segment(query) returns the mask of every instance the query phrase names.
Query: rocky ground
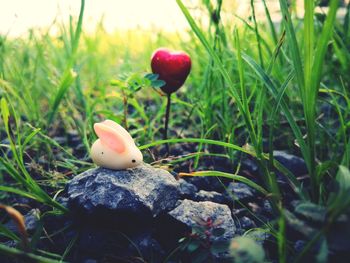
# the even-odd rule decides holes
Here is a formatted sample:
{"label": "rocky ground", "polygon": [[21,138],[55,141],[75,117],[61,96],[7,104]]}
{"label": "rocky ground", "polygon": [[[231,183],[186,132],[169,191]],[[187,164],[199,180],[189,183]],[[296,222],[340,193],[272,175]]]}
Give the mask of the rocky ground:
{"label": "rocky ground", "polygon": [[[69,246],[73,245],[67,260],[71,262],[82,262],[86,263],[105,262],[232,262],[228,250],[231,239],[247,234],[262,245],[269,259],[277,258],[277,248],[273,235],[265,231],[267,224],[274,224],[275,217],[268,198],[245,184],[215,177],[189,177],[179,178],[177,170],[188,170],[191,165],[183,161],[182,167],[177,167],[171,172],[144,164],[135,168],[119,171],[102,168],[95,168],[75,176],[67,183],[64,192],[60,194],[59,201],[69,208],[70,212],[67,216],[48,215],[39,221],[39,209],[33,209],[25,217],[28,232],[33,236],[38,228],[38,224],[43,224],[46,232],[55,234],[37,241],[39,248],[60,254],[64,253]],[[284,205],[288,214],[287,223],[287,231],[290,248],[296,252],[302,251],[309,237],[317,231],[317,225],[323,224],[322,211],[317,210],[316,217],[300,208],[300,202],[291,189],[283,174],[277,173],[279,183],[282,190]],[[274,151],[275,158],[285,166],[301,181],[307,186],[306,166],[301,158],[282,151]],[[244,156],[241,163],[240,174],[260,184],[258,168],[253,159]],[[227,159],[210,157],[202,160],[202,168],[213,169],[231,172],[235,169]],[[333,243],[342,245],[331,248],[334,252],[334,262],[344,262],[342,256],[348,254],[349,242],[343,240],[345,235],[335,235],[342,238],[333,239]],[[172,148],[174,155],[177,150],[186,153],[186,144],[180,149]],[[15,231],[16,227],[10,221],[6,226]],[[343,219],[340,223],[340,228],[349,221]],[[316,245],[314,250],[316,255],[318,250]],[[1,262],[7,262],[4,258]]]}

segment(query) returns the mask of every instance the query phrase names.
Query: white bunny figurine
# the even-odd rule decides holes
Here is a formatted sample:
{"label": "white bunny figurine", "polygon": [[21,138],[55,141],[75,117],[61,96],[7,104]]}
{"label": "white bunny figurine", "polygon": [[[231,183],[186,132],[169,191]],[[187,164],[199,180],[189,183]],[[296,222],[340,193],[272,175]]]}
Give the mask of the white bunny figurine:
{"label": "white bunny figurine", "polygon": [[118,170],[134,167],[142,163],[143,159],[142,152],[138,149],[129,133],[121,126],[115,122],[111,120],[106,120],[102,122],[94,124],[94,129],[99,139],[95,141],[91,148],[91,157],[94,163],[99,166],[111,169]]}

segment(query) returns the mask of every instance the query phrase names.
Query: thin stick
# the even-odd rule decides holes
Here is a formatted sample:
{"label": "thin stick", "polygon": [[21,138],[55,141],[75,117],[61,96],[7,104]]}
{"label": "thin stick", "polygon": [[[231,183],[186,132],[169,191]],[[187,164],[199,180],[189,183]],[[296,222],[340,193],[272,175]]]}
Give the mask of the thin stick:
{"label": "thin stick", "polygon": [[[169,119],[170,112],[171,98],[171,93],[168,93],[167,96],[167,103],[166,110],[165,121],[165,125],[163,135],[163,139],[165,140],[167,139],[167,135]],[[166,149],[168,154],[170,153],[169,144],[166,144]]]}

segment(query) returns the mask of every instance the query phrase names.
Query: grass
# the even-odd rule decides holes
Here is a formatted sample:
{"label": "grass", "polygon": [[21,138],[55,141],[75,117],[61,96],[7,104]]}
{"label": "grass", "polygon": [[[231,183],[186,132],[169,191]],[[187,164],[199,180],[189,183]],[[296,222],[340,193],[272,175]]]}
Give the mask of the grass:
{"label": "grass", "polygon": [[[273,207],[277,220],[268,228],[275,233],[280,262],[287,262],[291,254],[286,237],[286,217],[283,197],[276,179],[275,169],[282,171],[299,198],[326,208],[330,216],[329,221],[310,241],[306,248],[311,249],[315,243],[327,236],[337,217],[349,209],[349,173],[347,169],[350,165],[349,116],[350,112],[349,86],[350,4],[346,8],[347,12],[343,20],[336,18],[339,0],[331,0],[326,14],[315,11],[317,2],[305,1],[304,19],[297,18],[286,0],[278,0],[283,20],[278,26],[272,20],[268,2],[263,1],[267,22],[257,19],[255,1],[251,1],[251,20],[247,17],[223,19],[225,12],[231,12],[222,0],[202,2],[199,7],[203,15],[200,19],[194,16],[183,0],[176,1],[190,27],[190,31],[177,34],[148,31],[127,31],[107,34],[101,24],[93,34],[84,34],[84,0],[82,0],[80,12],[76,21],[73,17],[68,25],[54,24],[61,30],[58,36],[49,35],[49,30],[30,30],[28,37],[14,39],[4,35],[0,37],[0,95],[1,99],[0,186],[2,202],[7,202],[13,194],[36,200],[48,214],[60,214],[69,212],[56,200],[70,176],[92,167],[88,155],[91,144],[95,138],[92,127],[94,122],[107,118],[129,125],[131,133],[142,149],[148,161],[152,161],[146,150],[163,144],[194,143],[198,145],[197,151],[176,161],[193,158],[196,168],[202,156],[219,154],[209,152],[213,145],[222,147],[221,155],[229,158],[234,162],[242,154],[248,154],[257,160],[262,181],[262,186],[233,172],[227,173],[216,171],[194,171],[190,176],[212,176],[225,177],[246,183],[264,194]],[[192,57],[193,69],[185,86],[173,96],[169,140],[162,140],[162,119],[166,110],[166,101],[155,88],[143,81],[143,76],[150,71],[150,57],[154,50],[162,46],[184,50]],[[294,175],[273,158],[274,148],[281,148],[303,157],[308,169],[310,186],[301,184]],[[16,249],[8,249],[1,245],[0,253],[16,256],[23,253]],[[328,185],[339,183],[341,199],[330,191]],[[295,262],[301,262],[309,249],[296,256]],[[82,142],[78,146],[68,142],[77,138]],[[143,83],[140,88],[134,89],[131,82]],[[9,237],[14,236],[0,227],[1,232]],[[191,136],[181,136],[182,131],[188,131]],[[328,117],[325,108],[333,114]],[[27,254],[34,259],[35,254]]]}

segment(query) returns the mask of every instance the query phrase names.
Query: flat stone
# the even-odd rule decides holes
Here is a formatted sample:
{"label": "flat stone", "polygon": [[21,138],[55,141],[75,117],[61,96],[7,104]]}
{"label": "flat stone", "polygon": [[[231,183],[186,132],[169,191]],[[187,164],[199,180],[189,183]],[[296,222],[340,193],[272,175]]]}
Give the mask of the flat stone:
{"label": "flat stone", "polygon": [[234,222],[232,218],[230,209],[227,205],[219,204],[208,201],[201,202],[197,202],[185,199],[174,209],[168,213],[171,217],[185,225],[189,228],[198,227],[199,225],[198,221],[207,221],[207,219],[211,219],[214,224],[219,223],[216,227],[225,229],[225,233],[218,237],[212,237],[213,240],[218,241],[226,241],[231,239],[234,237],[236,229]]}
{"label": "flat stone", "polygon": [[141,216],[150,215],[154,217],[161,213],[173,209],[179,197],[179,184],[171,174],[164,170],[154,168],[147,164],[143,164],[134,168],[123,170],[112,170],[100,167],[89,170],[75,177],[67,183],[66,189],[68,198],[68,207],[73,211],[76,209],[88,215],[97,215],[103,211],[104,215],[126,214],[143,215]]}

